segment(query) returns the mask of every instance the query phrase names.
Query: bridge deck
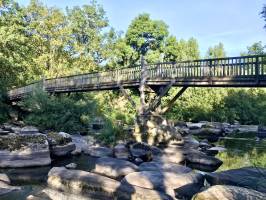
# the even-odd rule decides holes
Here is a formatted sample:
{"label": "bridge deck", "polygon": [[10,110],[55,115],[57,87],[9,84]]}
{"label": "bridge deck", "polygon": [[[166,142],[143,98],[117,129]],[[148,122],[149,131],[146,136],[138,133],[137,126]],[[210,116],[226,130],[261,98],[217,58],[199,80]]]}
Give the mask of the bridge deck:
{"label": "bridge deck", "polygon": [[[188,61],[173,63],[167,63],[149,64],[147,67],[148,71],[147,72],[148,76],[147,85],[158,86],[166,85],[173,80],[175,80],[174,86],[210,87],[266,87],[266,55],[257,55],[255,56],[233,57],[214,59],[209,59]],[[125,88],[139,87],[141,75],[141,66],[136,67],[119,69],[115,70],[93,73],[84,74],[43,80],[23,87],[14,89],[8,92],[9,100],[17,100],[22,98],[29,94],[38,86],[50,93],[56,93],[75,92],[99,90],[111,90],[119,88],[118,83],[120,83]]]}

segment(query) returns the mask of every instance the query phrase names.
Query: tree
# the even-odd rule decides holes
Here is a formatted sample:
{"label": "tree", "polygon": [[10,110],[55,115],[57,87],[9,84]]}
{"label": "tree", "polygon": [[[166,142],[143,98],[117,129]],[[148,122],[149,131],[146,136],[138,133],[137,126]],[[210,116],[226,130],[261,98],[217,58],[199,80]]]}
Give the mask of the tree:
{"label": "tree", "polygon": [[158,51],[160,52],[166,37],[168,36],[168,26],[162,21],[156,20],[152,20],[149,15],[150,14],[141,14],[132,21],[126,33],[125,40],[126,38],[126,43],[137,52],[137,56],[135,60],[134,59],[135,62],[139,60],[140,56],[143,52],[143,48],[145,49],[144,45],[147,44],[147,48],[151,51],[149,52],[147,60],[150,61],[154,61],[148,58],[150,58],[152,53],[151,52],[155,52]]}
{"label": "tree", "polygon": [[247,47],[248,51],[248,55],[259,55],[264,54],[264,52],[265,46],[263,46],[261,41],[257,42],[252,45]]}
{"label": "tree", "polygon": [[219,58],[226,57],[226,53],[224,49],[224,45],[220,42],[219,44],[209,48],[206,54],[206,57],[209,58]]}
{"label": "tree", "polygon": [[82,71],[92,71],[98,68],[99,64],[104,61],[104,51],[105,47],[104,42],[106,36],[103,31],[108,25],[108,21],[105,15],[104,9],[93,0],[90,5],[85,5],[81,7],[75,7],[72,9],[67,9],[67,16],[69,27],[70,34],[71,38],[70,42],[68,46],[71,50],[74,58],[74,66],[79,68]]}
{"label": "tree", "polygon": [[174,62],[178,61],[191,60],[198,59],[200,56],[199,50],[199,46],[197,40],[193,38],[191,38],[187,41],[186,41],[182,39],[178,41],[177,41],[176,37],[172,36],[170,36],[166,39],[165,44],[165,46],[163,50],[164,56],[164,60],[167,61]]}
{"label": "tree", "polygon": [[0,67],[0,86],[10,87],[14,85],[22,84],[30,80],[30,75],[29,71],[35,68],[33,58],[35,56],[34,52],[35,50],[32,45],[33,43],[29,35],[28,23],[25,19],[25,10],[16,3],[12,1],[1,1],[2,6],[0,8]]}

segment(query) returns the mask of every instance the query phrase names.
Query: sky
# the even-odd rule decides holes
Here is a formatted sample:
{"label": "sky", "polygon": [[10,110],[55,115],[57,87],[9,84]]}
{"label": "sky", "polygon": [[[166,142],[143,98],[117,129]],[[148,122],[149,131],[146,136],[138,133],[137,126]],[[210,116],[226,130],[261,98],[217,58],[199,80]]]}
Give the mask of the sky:
{"label": "sky", "polygon": [[[246,47],[251,45],[255,42],[261,41],[266,45],[266,29],[262,29],[265,23],[259,14],[264,4],[266,4],[266,0],[98,0],[97,2],[102,5],[109,20],[109,24],[118,31],[126,32],[127,28],[132,20],[138,15],[142,13],[149,13],[152,19],[163,20],[169,27],[170,34],[175,36],[179,39],[188,39],[192,37],[197,39],[200,47],[201,55],[204,56],[208,48],[221,42],[223,43],[228,56],[238,56],[241,52],[246,51]],[[90,3],[90,0],[41,0],[46,6],[55,6],[63,9],[66,7],[81,6]],[[17,0],[22,5],[28,5],[30,0]]]}

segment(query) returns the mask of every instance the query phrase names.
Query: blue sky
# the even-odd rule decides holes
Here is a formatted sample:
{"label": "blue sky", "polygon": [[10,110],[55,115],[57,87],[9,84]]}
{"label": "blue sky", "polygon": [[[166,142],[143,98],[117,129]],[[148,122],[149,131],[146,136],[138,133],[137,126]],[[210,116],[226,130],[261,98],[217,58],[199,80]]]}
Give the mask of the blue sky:
{"label": "blue sky", "polygon": [[[259,14],[264,4],[266,4],[266,0],[98,0],[98,3],[102,5],[105,10],[111,26],[115,28],[116,30],[125,32],[132,19],[141,13],[149,13],[153,19],[159,19],[168,24],[170,33],[180,39],[182,38],[186,39],[193,37],[197,39],[200,46],[201,54],[204,55],[209,47],[223,41],[228,56],[238,56],[240,52],[245,51],[246,47],[257,41],[261,41],[266,45],[266,29],[262,29],[265,23]],[[49,6],[56,6],[62,8],[78,5],[88,4],[90,0],[42,0],[43,3]],[[20,4],[25,5],[29,4],[29,0],[17,0]]]}

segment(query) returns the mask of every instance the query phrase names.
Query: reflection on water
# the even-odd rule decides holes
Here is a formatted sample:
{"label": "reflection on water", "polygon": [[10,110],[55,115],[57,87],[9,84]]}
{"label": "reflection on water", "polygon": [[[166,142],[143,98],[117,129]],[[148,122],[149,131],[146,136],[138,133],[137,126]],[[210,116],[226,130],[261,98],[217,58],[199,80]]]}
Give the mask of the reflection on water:
{"label": "reflection on water", "polygon": [[216,144],[219,145],[223,146],[227,149],[225,152],[221,152],[215,157],[217,157],[223,161],[223,165],[216,171],[221,171],[231,169],[239,168],[247,166],[266,167],[266,140],[264,139],[265,140],[256,141],[255,138],[224,138],[219,140],[220,141]]}
{"label": "reflection on water", "polygon": [[23,200],[31,194],[37,193],[43,189],[47,187],[47,177],[49,170],[53,167],[59,167],[64,166],[71,163],[77,163],[77,169],[81,170],[90,171],[94,168],[96,158],[85,155],[81,155],[74,157],[66,157],[53,161],[51,166],[41,167],[18,168],[10,168],[0,169],[0,173],[6,173],[10,179],[13,186],[18,186],[22,187],[22,190],[9,194],[5,196],[1,196],[1,200]]}

